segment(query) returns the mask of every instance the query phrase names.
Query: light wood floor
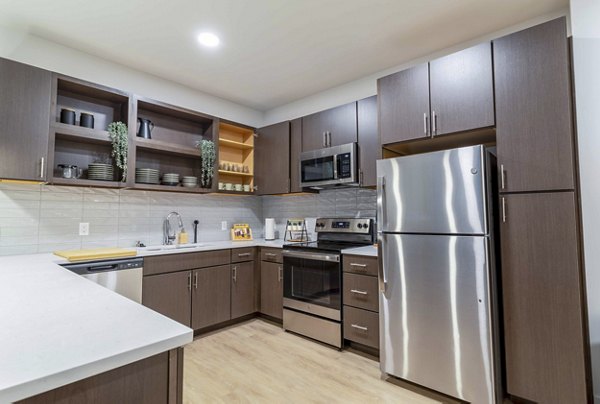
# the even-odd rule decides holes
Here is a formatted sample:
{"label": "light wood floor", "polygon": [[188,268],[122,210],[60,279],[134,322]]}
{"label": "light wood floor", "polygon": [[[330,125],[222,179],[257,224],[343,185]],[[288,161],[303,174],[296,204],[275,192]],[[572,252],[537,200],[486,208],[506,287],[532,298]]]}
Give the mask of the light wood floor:
{"label": "light wood floor", "polygon": [[371,403],[435,403],[439,402],[380,379],[378,362],[348,351],[341,352],[283,331],[280,327],[258,319],[198,338],[185,348],[184,377],[184,403]]}

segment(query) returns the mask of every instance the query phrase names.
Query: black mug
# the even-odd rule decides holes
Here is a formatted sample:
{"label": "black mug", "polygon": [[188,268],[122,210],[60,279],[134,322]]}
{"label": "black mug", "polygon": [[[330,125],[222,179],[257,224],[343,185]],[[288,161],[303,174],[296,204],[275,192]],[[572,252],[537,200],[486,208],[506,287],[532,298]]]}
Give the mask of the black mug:
{"label": "black mug", "polygon": [[81,112],[80,117],[80,126],[83,127],[90,128],[94,129],[94,117],[93,115],[89,113]]}
{"label": "black mug", "polygon": [[66,124],[75,125],[76,118],[76,114],[73,110],[65,108],[62,108],[60,114],[60,122]]}

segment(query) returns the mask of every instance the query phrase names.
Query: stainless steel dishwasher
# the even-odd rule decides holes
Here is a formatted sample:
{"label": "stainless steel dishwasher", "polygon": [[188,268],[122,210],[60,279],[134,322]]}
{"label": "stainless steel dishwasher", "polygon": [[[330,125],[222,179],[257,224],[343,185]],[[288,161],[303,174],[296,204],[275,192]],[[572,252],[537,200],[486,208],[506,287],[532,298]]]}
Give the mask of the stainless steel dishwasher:
{"label": "stainless steel dishwasher", "polygon": [[138,303],[142,303],[143,258],[129,258],[125,259],[110,260],[72,264],[64,264],[63,267],[115,292],[124,296]]}

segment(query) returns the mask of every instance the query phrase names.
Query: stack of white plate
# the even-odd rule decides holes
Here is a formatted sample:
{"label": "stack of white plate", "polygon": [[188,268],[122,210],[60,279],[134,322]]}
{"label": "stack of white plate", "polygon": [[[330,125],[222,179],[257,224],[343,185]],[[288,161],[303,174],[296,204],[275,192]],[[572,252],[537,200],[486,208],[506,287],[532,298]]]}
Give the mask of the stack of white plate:
{"label": "stack of white plate", "polygon": [[154,169],[146,168],[136,168],[136,183],[156,184],[160,184],[159,177],[159,171]]}
{"label": "stack of white plate", "polygon": [[179,174],[173,173],[164,173],[162,179],[162,184],[166,185],[175,186],[179,185]]}
{"label": "stack of white plate", "polygon": [[91,163],[88,167],[88,179],[93,180],[112,181],[113,179],[114,170],[113,166],[109,164],[97,163]]}
{"label": "stack of white plate", "polygon": [[184,176],[182,179],[182,183],[184,187],[192,188],[197,186],[197,177],[193,176]]}

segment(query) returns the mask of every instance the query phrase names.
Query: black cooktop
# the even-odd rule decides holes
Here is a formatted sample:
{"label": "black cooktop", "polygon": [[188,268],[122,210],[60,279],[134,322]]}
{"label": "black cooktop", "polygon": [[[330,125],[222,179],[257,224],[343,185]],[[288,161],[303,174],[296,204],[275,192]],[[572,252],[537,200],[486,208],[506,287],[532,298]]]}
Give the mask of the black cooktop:
{"label": "black cooktop", "polygon": [[369,244],[359,243],[344,242],[324,241],[312,241],[310,242],[298,242],[286,244],[285,243],[283,247],[287,249],[313,250],[330,251],[339,252],[345,249],[360,247],[362,247]]}

